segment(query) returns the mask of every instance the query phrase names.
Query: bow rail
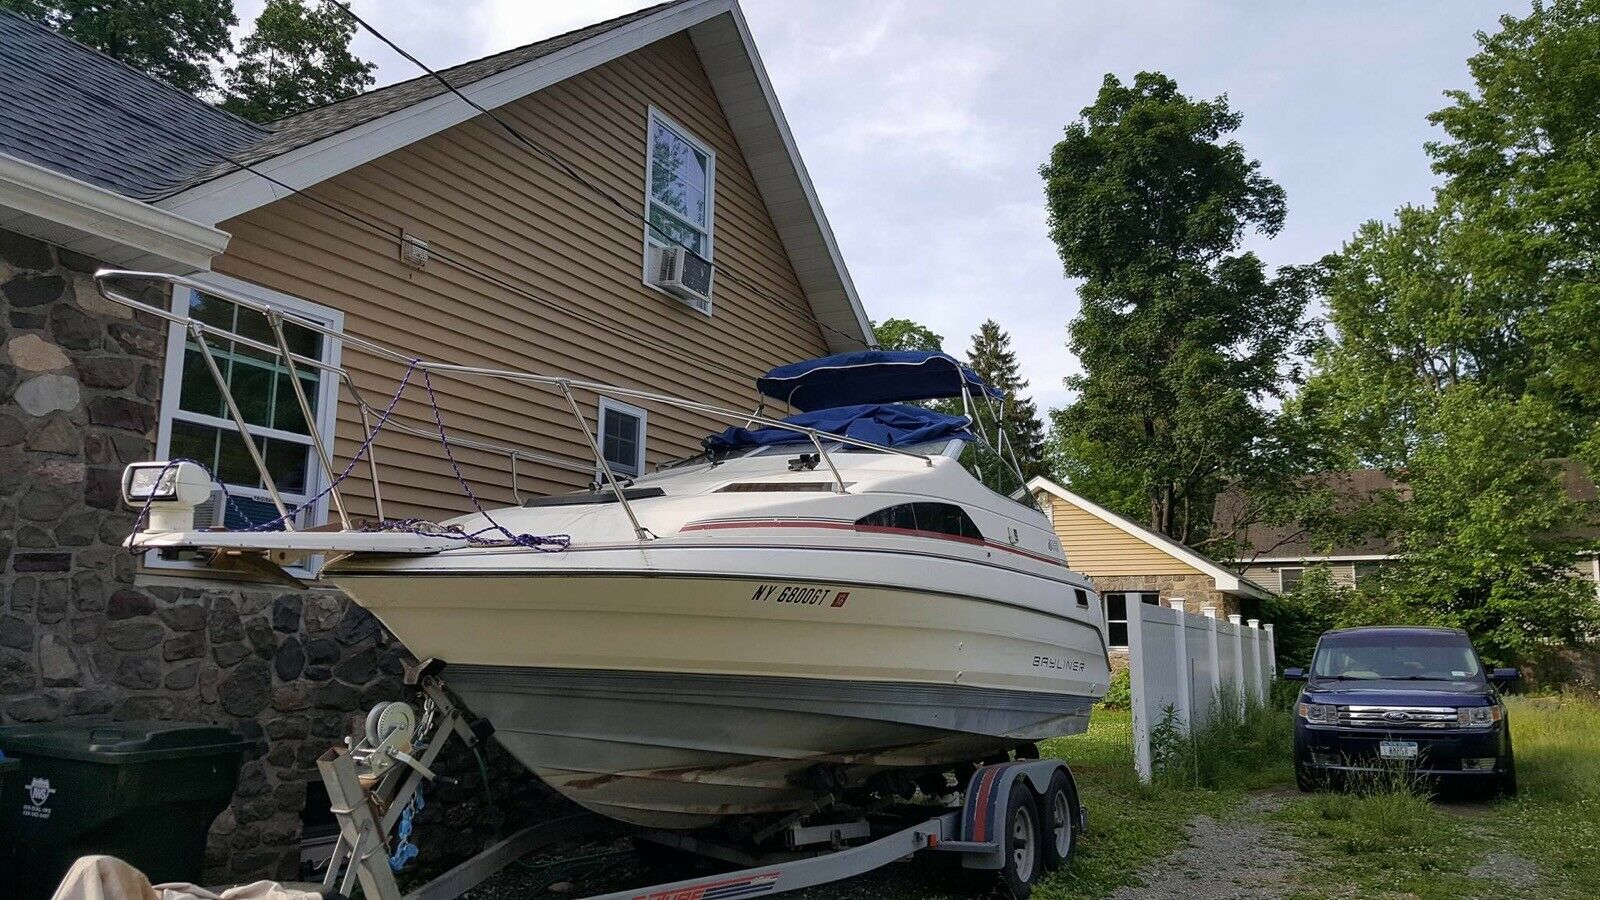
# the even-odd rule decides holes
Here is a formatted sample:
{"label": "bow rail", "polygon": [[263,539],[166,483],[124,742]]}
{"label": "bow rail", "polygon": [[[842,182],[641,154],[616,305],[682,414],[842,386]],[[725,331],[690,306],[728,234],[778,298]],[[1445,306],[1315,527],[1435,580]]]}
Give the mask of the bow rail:
{"label": "bow rail", "polygon": [[[639,520],[575,397],[574,390],[632,399],[680,409],[736,424],[776,427],[805,435],[830,471],[836,492],[845,493],[846,484],[823,441],[931,462],[930,456],[793,424],[747,411],[739,411],[652,391],[563,376],[450,363],[413,356],[372,340],[338,331],[289,309],[182,275],[103,268],[93,275],[100,293],[109,300],[184,327],[196,345],[272,501],[281,516],[285,531],[293,531],[293,516],[271,476],[262,453],[214,357],[207,337],[232,342],[283,361],[300,411],[308,424],[316,421],[298,374],[302,367],[331,374],[344,386],[360,415],[368,473],[376,518],[384,520],[381,480],[375,447],[377,431],[384,427],[444,443],[447,453],[452,444],[508,458],[513,496],[520,503],[519,462],[535,462],[584,473],[603,472],[605,486],[613,492],[640,540],[655,537]],[[503,380],[548,389],[563,398],[585,438],[594,464],[588,465],[575,458],[444,435],[442,419],[436,431],[396,421],[389,411],[371,406],[346,368],[293,352],[282,329],[286,322],[326,338],[407,367],[408,372],[435,373],[449,376]],[[148,302],[124,288],[128,282],[187,288],[265,316],[275,342],[264,342]],[[317,462],[329,479],[328,495],[345,530],[353,528],[339,485],[347,474],[334,471],[332,453],[315,425],[309,429]],[[408,384],[402,380],[395,400]]]}

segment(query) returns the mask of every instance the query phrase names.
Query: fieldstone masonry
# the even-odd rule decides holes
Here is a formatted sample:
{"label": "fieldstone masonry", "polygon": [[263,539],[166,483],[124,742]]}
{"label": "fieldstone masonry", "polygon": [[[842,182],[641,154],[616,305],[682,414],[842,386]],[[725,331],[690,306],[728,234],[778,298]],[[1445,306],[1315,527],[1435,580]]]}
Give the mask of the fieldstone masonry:
{"label": "fieldstone masonry", "polygon": [[[403,651],[370,615],[333,589],[294,591],[197,579],[136,577],[136,560],[120,547],[135,518],[120,502],[121,466],[152,457],[161,386],[165,323],[100,298],[90,277],[97,261],[0,229],[0,561],[0,723],[86,718],[179,720],[224,723],[260,743],[244,764],[235,799],[211,829],[205,877],[210,883],[297,875],[302,816],[317,757],[346,733],[351,718],[379,700],[399,698]],[[513,761],[491,746],[490,773],[501,811],[484,809],[485,788],[470,757],[454,760],[460,782],[443,789],[421,817],[416,837],[423,865],[445,863],[475,850],[500,821],[526,819],[551,801]]]}

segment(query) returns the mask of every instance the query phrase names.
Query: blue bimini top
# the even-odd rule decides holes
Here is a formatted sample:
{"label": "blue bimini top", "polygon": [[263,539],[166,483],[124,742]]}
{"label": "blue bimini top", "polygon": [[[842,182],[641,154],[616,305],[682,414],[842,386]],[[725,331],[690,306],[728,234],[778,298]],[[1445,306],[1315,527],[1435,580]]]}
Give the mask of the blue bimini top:
{"label": "blue bimini top", "polygon": [[872,404],[888,404],[961,396],[963,385],[974,392],[1001,399],[1003,394],[984,382],[980,376],[948,354],[942,352],[870,350],[851,352],[779,366],[758,379],[757,386],[762,395],[786,402],[791,408],[807,411]]}
{"label": "blue bimini top", "polygon": [[[815,410],[787,417],[784,422],[888,447],[898,447],[947,438],[971,439],[970,420],[964,416],[952,416],[921,407],[896,404],[866,404]],[[804,433],[774,426],[750,430],[734,426],[704,439],[703,446],[714,453],[752,447],[796,443],[810,444],[810,438]]]}

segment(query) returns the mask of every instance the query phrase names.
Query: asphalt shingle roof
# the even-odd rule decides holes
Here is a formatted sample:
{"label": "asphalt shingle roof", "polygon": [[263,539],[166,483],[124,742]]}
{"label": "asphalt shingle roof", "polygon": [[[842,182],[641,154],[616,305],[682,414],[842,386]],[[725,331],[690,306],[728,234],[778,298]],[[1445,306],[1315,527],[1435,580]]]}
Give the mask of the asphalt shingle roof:
{"label": "asphalt shingle roof", "polygon": [[[0,9],[0,150],[140,200],[157,201],[235,170],[291,151],[442,94],[447,88],[427,74],[261,125],[245,121],[15,13]],[[440,71],[458,89],[656,13],[683,0],[672,1]]]}
{"label": "asphalt shingle roof", "polygon": [[[253,165],[445,93],[447,89],[430,75],[424,75],[266,123],[269,135],[231,156],[232,163],[217,162],[167,190],[169,195],[226,174],[238,167],[236,163]],[[606,32],[650,16],[685,0],[670,1],[530,44],[437,71],[457,89],[556,52]]]}
{"label": "asphalt shingle roof", "polygon": [[262,141],[268,132],[15,13],[0,9],[0,151],[140,200],[153,200],[229,155]]}

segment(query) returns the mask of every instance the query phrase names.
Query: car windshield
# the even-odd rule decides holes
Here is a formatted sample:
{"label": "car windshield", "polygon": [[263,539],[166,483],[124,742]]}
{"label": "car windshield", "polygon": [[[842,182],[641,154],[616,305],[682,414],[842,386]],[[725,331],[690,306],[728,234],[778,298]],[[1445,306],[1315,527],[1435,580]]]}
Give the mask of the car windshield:
{"label": "car windshield", "polygon": [[1312,664],[1312,676],[1321,679],[1352,680],[1419,680],[1460,681],[1481,679],[1482,671],[1478,658],[1469,641],[1460,634],[1415,632],[1384,632],[1380,631],[1325,635],[1319,643]]}

